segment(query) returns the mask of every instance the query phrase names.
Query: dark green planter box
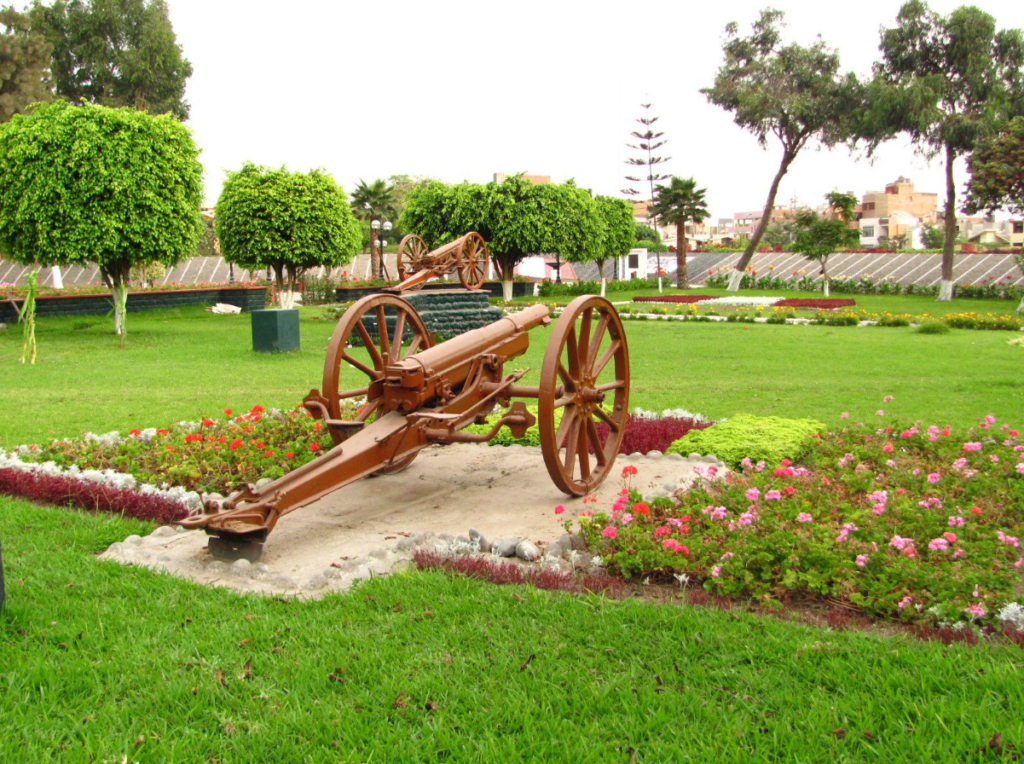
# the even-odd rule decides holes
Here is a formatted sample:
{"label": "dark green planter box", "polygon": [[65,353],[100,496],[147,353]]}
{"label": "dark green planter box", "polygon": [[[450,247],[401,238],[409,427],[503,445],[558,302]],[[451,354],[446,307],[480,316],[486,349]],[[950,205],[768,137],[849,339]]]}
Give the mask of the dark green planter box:
{"label": "dark green planter box", "polygon": [[251,311],[252,322],[253,350],[259,352],[286,352],[300,350],[299,313],[298,309],[269,309]]}
{"label": "dark green planter box", "polygon": [[[126,300],[128,313],[152,309],[173,308],[195,305],[211,305],[218,302],[234,305],[246,311],[264,308],[267,287],[214,287],[176,290],[172,289],[141,292],[130,292]],[[83,315],[104,315],[112,309],[111,294],[107,293],[79,295],[72,294],[38,296],[36,300],[36,317]],[[0,303],[0,322],[17,322],[17,308],[6,300]]]}

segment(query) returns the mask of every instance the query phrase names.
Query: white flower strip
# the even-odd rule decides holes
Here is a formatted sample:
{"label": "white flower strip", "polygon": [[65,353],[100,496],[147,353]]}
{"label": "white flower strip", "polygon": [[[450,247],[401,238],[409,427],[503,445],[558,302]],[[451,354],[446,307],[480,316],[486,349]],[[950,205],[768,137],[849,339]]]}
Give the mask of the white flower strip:
{"label": "white flower strip", "polygon": [[[633,415],[643,419],[648,419],[652,420],[666,418],[671,418],[690,419],[697,422],[706,422],[711,423],[717,421],[698,413],[694,413],[682,408],[666,409],[661,412],[649,411],[638,407],[633,410]],[[716,420],[720,422],[724,420]]]}
{"label": "white flower strip", "polygon": [[[124,490],[131,490],[143,495],[157,495],[171,502],[179,504],[191,512],[201,509],[201,497],[196,491],[187,491],[184,487],[164,485],[160,487],[144,483],[139,483],[134,476],[108,469],[104,470],[81,470],[76,464],[65,469],[50,461],[40,463],[24,462],[15,454],[10,454],[0,448],[0,468],[11,468],[45,476],[70,478],[94,483]],[[101,436],[93,436],[96,442],[111,435],[117,436],[116,432]]]}
{"label": "white flower strip", "polygon": [[727,306],[761,306],[768,307],[772,306],[786,298],[778,297],[735,296],[728,296],[704,300],[694,303],[702,307],[710,305]]}

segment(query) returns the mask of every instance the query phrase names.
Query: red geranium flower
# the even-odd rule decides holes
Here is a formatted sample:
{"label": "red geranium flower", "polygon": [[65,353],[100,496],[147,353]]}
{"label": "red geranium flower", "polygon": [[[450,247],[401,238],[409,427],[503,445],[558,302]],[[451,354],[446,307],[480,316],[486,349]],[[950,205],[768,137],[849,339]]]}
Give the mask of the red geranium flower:
{"label": "red geranium flower", "polygon": [[272,457],[274,453],[272,450],[267,450],[262,453],[266,457]]}
{"label": "red geranium flower", "polygon": [[229,450],[234,450],[241,447],[243,444],[240,439],[234,439],[229,445]]}
{"label": "red geranium flower", "polygon": [[205,417],[202,421],[202,425],[206,427],[212,426],[215,424],[214,420],[206,418]]}
{"label": "red geranium flower", "polygon": [[253,406],[250,412],[252,414],[257,414],[262,413],[266,410],[260,405],[258,404]]}
{"label": "red geranium flower", "polygon": [[230,417],[233,414],[232,409],[228,408],[226,408],[222,411],[225,415]]}
{"label": "red geranium flower", "polygon": [[129,435],[132,436],[137,436],[141,434],[141,430],[137,428],[134,428],[129,431]]}
{"label": "red geranium flower", "polygon": [[320,447],[318,443],[314,442],[310,444],[309,449],[310,451],[315,452],[320,450]]}
{"label": "red geranium flower", "polygon": [[285,459],[288,460],[292,459],[294,456],[294,452],[290,451],[287,451],[285,455]]}
{"label": "red geranium flower", "polygon": [[166,435],[168,434],[168,430],[163,428],[161,428],[156,431],[157,436],[158,435]]}

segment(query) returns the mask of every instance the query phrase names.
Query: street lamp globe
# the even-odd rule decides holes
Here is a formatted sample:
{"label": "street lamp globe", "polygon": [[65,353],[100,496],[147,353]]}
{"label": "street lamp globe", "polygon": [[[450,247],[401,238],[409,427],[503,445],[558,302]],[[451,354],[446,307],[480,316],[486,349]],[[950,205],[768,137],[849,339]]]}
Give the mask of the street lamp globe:
{"label": "street lamp globe", "polygon": [[381,226],[381,224],[379,220],[375,219],[371,221],[371,228],[375,231],[379,230]]}

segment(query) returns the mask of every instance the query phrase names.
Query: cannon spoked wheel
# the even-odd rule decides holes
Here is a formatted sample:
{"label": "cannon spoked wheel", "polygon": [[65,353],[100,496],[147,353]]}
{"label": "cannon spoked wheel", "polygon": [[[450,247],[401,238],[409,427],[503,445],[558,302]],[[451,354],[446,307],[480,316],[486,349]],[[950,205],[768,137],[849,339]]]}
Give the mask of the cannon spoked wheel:
{"label": "cannon spoked wheel", "polygon": [[[623,437],[628,407],[629,377],[628,348],[621,320],[610,302],[601,297],[586,295],[574,299],[564,310],[554,326],[542,365],[538,402],[538,422],[542,454],[552,480],[566,494],[581,496],[589,493],[606,478],[612,468]],[[562,410],[562,417],[556,428],[555,414]]]}
{"label": "cannon spoked wheel", "polygon": [[[403,237],[400,242],[397,255],[397,266],[399,281],[403,281],[414,273],[424,269],[423,258],[430,251],[421,236],[410,234]],[[422,283],[411,286],[410,290],[422,288]]]}
{"label": "cannon spoked wheel", "polygon": [[458,273],[460,281],[466,289],[473,290],[479,289],[485,281],[488,264],[488,254],[486,244],[482,236],[476,233],[471,233],[466,236],[458,261]]}
{"label": "cannon spoked wheel", "polygon": [[[393,295],[377,294],[362,298],[345,311],[333,334],[328,349],[324,370],[322,390],[331,419],[341,419],[341,401],[365,395],[367,401],[354,421],[371,422],[380,414],[383,401],[383,386],[384,370],[387,365],[432,346],[432,338],[419,314],[404,300]],[[341,364],[351,365],[365,380],[365,385],[347,389],[340,389]],[[396,471],[408,465],[414,456],[379,469],[378,474]],[[378,329],[375,339],[363,322],[363,318],[369,316],[375,318]],[[329,428],[336,445],[348,438],[346,434],[333,428]],[[349,346],[352,339],[357,339],[363,348]],[[394,316],[394,327],[389,330],[387,318]],[[407,330],[412,331],[408,343],[402,344]]]}

